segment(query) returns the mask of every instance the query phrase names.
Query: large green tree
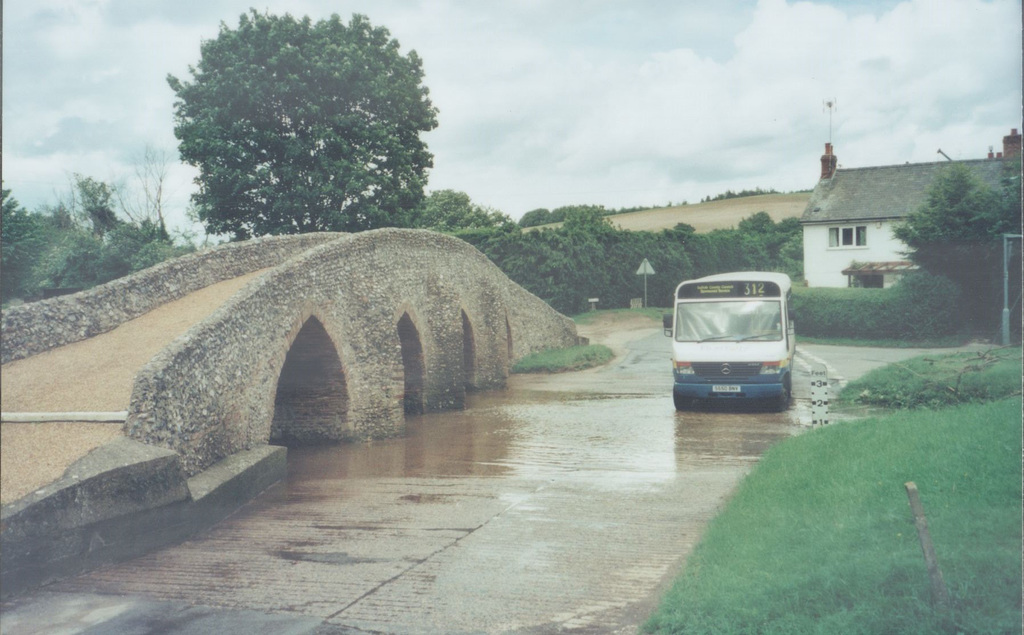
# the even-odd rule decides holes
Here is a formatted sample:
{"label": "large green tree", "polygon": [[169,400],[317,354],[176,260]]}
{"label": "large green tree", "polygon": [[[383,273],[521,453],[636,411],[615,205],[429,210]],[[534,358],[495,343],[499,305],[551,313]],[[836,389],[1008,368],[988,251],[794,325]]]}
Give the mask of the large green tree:
{"label": "large green tree", "polygon": [[102,239],[109,232],[114,230],[124,222],[117,217],[114,207],[115,189],[106,183],[78,174],[74,174],[74,186],[71,190],[71,197],[70,206],[78,212],[84,222],[88,223],[97,238]]}
{"label": "large green tree", "polygon": [[236,240],[258,235],[325,231],[359,231],[383,226],[412,226],[432,157],[419,134],[437,127],[436,112],[422,83],[421,60],[413,50],[404,56],[386,29],[372,26],[366,17],[355,14],[347,25],[336,15],[320,21],[251,12],[241,16],[236,30],[222,24],[217,38],[203,42],[199,64],[190,68],[191,82],[168,76],[168,81],[175,94],[175,132],[183,161],[200,169],[194,201],[200,219],[210,233],[230,233]]}
{"label": "large green tree", "polygon": [[438,231],[451,232],[466,229],[497,227],[514,223],[511,218],[499,211],[473,203],[468,193],[447,189],[432,192],[427,196],[417,221],[417,226]]}
{"label": "large green tree", "polygon": [[116,186],[75,174],[67,192],[55,206],[44,206],[38,212],[27,212],[12,196],[9,190],[3,190],[2,244],[0,270],[0,297],[5,304],[16,299],[29,300],[38,298],[46,289],[88,288],[151,266],[192,251],[196,248],[186,240],[177,245],[168,235],[158,217],[123,220],[114,208],[114,202],[124,200]]}
{"label": "large green tree", "polygon": [[[937,176],[928,192],[926,202],[893,231],[894,235],[909,246],[909,258],[930,273],[946,277],[958,285],[963,295],[961,318],[971,330],[983,334],[988,333],[997,325],[1002,306],[1002,233],[1021,233],[1020,165],[1019,161],[1007,163],[1003,186],[994,190],[981,181],[966,165],[953,163]],[[1019,289],[1019,250],[1014,269],[1017,273],[1015,287]]]}
{"label": "large green tree", "polygon": [[518,225],[524,228],[537,226],[547,224],[553,222],[551,219],[552,215],[551,211],[545,208],[539,208],[526,212],[520,219]]}
{"label": "large green tree", "polygon": [[0,249],[0,299],[5,302],[15,297],[23,297],[29,289],[31,271],[46,243],[45,230],[39,217],[28,213],[11,195],[11,190],[2,189],[2,221],[0,227],[2,238]]}

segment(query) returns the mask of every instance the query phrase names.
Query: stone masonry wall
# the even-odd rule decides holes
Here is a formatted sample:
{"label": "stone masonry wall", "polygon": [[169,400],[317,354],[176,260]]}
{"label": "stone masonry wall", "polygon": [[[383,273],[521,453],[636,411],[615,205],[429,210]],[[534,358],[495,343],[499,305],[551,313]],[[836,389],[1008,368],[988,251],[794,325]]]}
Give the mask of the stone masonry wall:
{"label": "stone masonry wall", "polygon": [[[315,439],[364,439],[396,435],[404,429],[405,370],[397,324],[407,315],[419,336],[423,369],[422,410],[426,412],[463,407],[465,395],[464,351],[473,350],[473,385],[480,388],[503,386],[512,362],[535,351],[577,344],[575,324],[508,279],[494,264],[473,247],[458,239],[422,230],[385,229],[336,237],[290,260],[250,283],[217,311],[158,354],[136,377],[125,429],[131,437],[178,451],[189,474],[195,474],[225,456],[269,441],[278,385],[289,349],[308,320],[317,319],[308,332],[327,333],[338,357],[343,378],[331,377],[315,398],[325,404],[324,429]],[[464,313],[474,335],[471,347],[464,340]],[[326,393],[343,380],[345,394],[334,399]],[[317,361],[321,368],[338,367],[328,361]]]}
{"label": "stone masonry wall", "polygon": [[229,243],[162,263],[148,269],[72,295],[53,298],[6,309],[0,319],[2,335],[2,363],[17,360],[108,331],[161,305],[218,282],[279,264],[317,245],[336,239],[342,234],[323,233],[260,238],[240,243]]}

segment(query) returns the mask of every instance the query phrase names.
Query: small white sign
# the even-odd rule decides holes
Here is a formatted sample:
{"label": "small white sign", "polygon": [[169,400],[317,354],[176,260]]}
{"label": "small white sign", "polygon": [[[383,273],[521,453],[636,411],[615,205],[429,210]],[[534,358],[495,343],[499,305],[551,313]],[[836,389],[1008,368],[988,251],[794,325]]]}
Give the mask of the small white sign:
{"label": "small white sign", "polygon": [[816,427],[829,424],[829,409],[830,389],[827,370],[823,365],[814,365],[810,370],[811,425]]}
{"label": "small white sign", "polygon": [[640,266],[636,272],[636,275],[652,275],[656,273],[646,257],[644,259]]}

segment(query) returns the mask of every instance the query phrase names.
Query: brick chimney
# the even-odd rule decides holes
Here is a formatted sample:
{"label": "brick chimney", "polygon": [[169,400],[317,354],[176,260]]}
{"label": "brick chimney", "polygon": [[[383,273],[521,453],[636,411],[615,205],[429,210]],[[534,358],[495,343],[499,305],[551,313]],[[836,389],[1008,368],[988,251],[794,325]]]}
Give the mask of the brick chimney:
{"label": "brick chimney", "polygon": [[1021,156],[1021,149],[1022,137],[1016,128],[1011,130],[1011,134],[1003,137],[1003,158],[1010,159]]}
{"label": "brick chimney", "polygon": [[[825,152],[821,157],[821,180],[829,179],[834,175],[837,164],[837,157],[833,153],[832,143],[825,143]],[[1018,150],[1019,148],[1019,138],[1018,136]]]}

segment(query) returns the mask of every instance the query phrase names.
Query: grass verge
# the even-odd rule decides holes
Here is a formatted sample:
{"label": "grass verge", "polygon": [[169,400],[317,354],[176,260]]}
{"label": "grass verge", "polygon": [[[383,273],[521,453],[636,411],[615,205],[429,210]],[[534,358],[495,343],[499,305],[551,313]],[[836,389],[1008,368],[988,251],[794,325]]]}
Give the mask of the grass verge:
{"label": "grass verge", "polygon": [[596,320],[610,316],[617,316],[626,317],[636,315],[644,316],[656,321],[661,325],[663,313],[672,313],[672,308],[647,307],[640,309],[615,309],[588,311],[571,317],[577,325],[584,325],[592,323]]}
{"label": "grass verge", "polygon": [[1006,347],[977,352],[942,355],[925,355],[876,369],[847,385],[837,398],[838,403],[871,405],[897,409],[922,407],[935,408],[964,403],[991,401],[1021,394],[1022,356],[1021,347]]}
{"label": "grass verge", "polygon": [[610,348],[603,345],[589,345],[585,346],[576,346],[564,349],[555,349],[532,354],[525,357],[517,362],[512,369],[512,373],[552,373],[579,370],[601,365],[612,359],[614,355]]}
{"label": "grass verge", "polygon": [[966,338],[962,336],[951,336],[939,337],[927,340],[912,341],[889,339],[866,339],[811,337],[802,336],[797,332],[797,340],[798,344],[802,343],[839,346],[868,347],[895,348],[951,348],[963,345]]}
{"label": "grass verge", "polygon": [[[710,527],[660,607],[644,627],[650,633],[848,633],[1021,632],[1021,401],[1020,397],[986,404],[974,404],[932,412],[903,412],[887,417],[848,422],[809,432],[771,448]],[[954,605],[948,621],[931,609],[929,580],[903,486],[913,480],[919,488],[937,554]]]}

